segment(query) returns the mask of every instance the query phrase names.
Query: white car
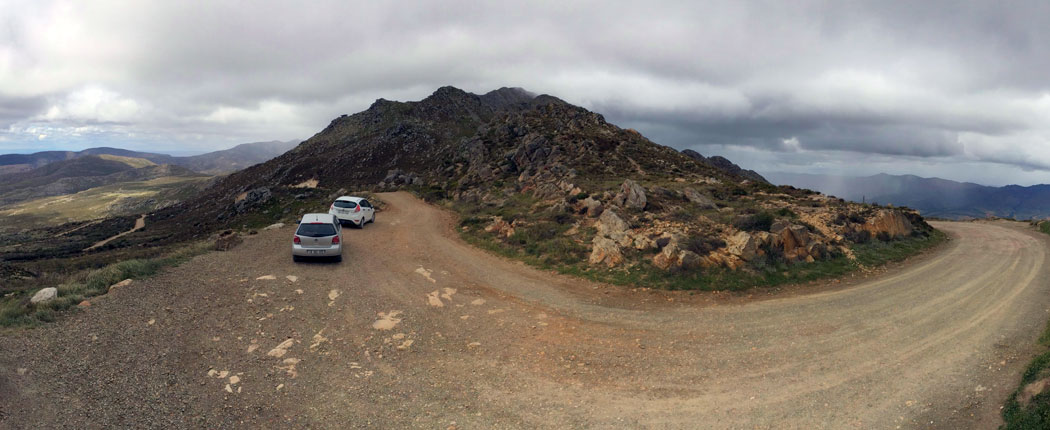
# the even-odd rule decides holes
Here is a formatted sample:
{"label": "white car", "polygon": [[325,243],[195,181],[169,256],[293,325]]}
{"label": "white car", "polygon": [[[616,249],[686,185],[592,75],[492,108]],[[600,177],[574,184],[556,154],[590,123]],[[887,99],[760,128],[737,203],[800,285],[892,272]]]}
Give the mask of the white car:
{"label": "white car", "polygon": [[342,261],[342,227],[338,218],[330,214],[313,213],[304,215],[293,238],[292,253],[293,261],[299,261],[306,257],[320,257],[333,258],[337,261]]}
{"label": "white car", "polygon": [[363,197],[343,196],[337,198],[334,203],[330,206],[329,214],[334,215],[342,222],[363,228],[365,224],[375,222],[375,207]]}

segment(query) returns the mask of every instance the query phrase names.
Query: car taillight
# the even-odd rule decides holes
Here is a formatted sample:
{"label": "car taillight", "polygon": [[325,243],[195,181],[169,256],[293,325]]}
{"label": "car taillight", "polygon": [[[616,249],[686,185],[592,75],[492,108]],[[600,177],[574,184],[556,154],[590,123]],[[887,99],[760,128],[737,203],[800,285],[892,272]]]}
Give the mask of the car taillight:
{"label": "car taillight", "polygon": [[340,242],[339,236],[334,236],[331,243],[334,245],[337,244],[341,243]]}
{"label": "car taillight", "polygon": [[355,212],[360,212],[361,208],[359,205],[357,207],[356,205],[354,212],[357,213]]}
{"label": "car taillight", "polygon": [[294,244],[301,244],[301,240],[299,236],[295,235],[297,236],[294,236],[293,241]]}

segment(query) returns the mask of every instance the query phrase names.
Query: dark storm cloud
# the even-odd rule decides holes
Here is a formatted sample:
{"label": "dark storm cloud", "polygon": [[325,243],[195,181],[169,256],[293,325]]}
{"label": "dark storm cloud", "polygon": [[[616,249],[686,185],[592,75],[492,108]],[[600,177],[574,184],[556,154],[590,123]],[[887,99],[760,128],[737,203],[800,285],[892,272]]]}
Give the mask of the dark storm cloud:
{"label": "dark storm cloud", "polygon": [[636,128],[658,142],[681,148],[697,146],[736,155],[740,162],[776,168],[771,160],[793,157],[849,163],[859,155],[886,156],[917,167],[923,162],[1008,164],[1035,170],[1050,164],[1050,33],[1050,2],[873,1],[869,2],[806,1],[610,2],[313,2],[305,4],[276,2],[107,2],[75,3],[14,0],[0,12],[0,148],[107,140],[205,149],[247,141],[309,137],[338,115],[364,109],[376,98],[415,100],[448,83],[477,93],[507,85],[548,93],[603,113],[615,123]]}

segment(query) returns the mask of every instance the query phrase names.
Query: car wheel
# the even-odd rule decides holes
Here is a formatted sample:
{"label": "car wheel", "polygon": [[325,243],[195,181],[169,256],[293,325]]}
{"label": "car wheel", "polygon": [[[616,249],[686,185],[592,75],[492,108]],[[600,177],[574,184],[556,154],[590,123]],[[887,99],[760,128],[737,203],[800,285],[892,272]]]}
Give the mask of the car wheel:
{"label": "car wheel", "polygon": [[371,218],[370,223],[374,223],[375,221],[376,216],[373,212],[373,214]]}
{"label": "car wheel", "polygon": [[302,258],[298,256],[294,255],[292,256],[293,262],[301,262],[302,260]]}
{"label": "car wheel", "polygon": [[338,262],[342,262],[343,258],[342,255],[339,255],[335,257],[335,261]]}

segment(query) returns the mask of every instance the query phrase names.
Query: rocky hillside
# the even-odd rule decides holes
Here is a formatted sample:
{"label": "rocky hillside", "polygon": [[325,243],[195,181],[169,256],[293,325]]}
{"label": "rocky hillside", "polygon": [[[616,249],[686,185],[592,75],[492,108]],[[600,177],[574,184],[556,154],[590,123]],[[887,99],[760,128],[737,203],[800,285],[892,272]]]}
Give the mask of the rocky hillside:
{"label": "rocky hillside", "polygon": [[464,215],[464,233],[555,265],[583,264],[605,269],[644,267],[670,271],[746,270],[850,256],[854,244],[926,235],[931,229],[915,212],[850,203],[806,190],[771,185],[756,173],[746,171],[724,159],[680,152],[650,141],[636,131],[615,126],[598,114],[547,95],[537,96],[520,89],[504,88],[479,96],[445,86],[423,100],[405,103],[379,99],[363,112],[334,119],[324,130],[280,157],[229,176],[193,200],[154,214],[151,224],[168,225],[173,236],[242,225],[248,220],[288,218],[289,206],[302,199],[321,198],[340,189],[415,190],[428,199],[446,204]]}

